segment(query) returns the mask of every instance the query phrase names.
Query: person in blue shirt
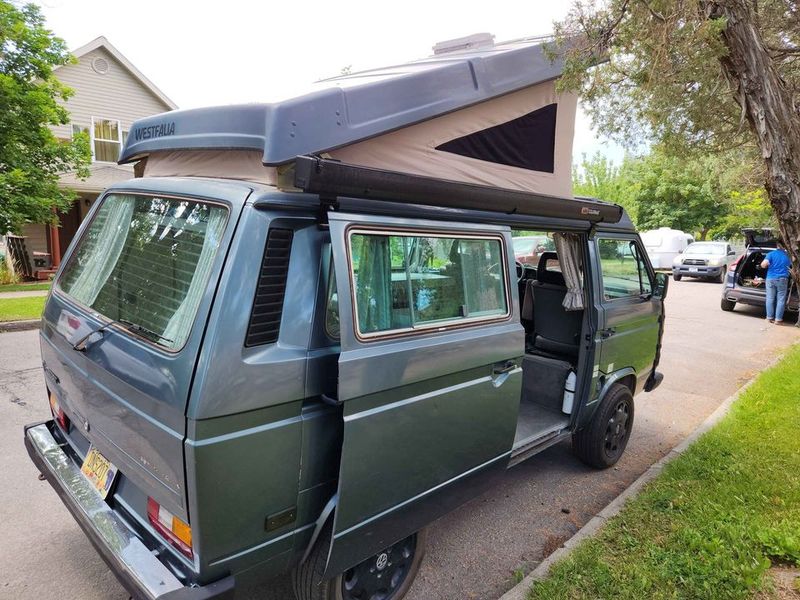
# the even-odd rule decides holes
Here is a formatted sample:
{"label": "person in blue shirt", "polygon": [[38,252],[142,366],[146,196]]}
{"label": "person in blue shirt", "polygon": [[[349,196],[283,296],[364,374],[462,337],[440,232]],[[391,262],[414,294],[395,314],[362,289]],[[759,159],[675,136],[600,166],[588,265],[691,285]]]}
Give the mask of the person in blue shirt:
{"label": "person in blue shirt", "polygon": [[774,322],[778,324],[783,323],[783,316],[787,299],[791,262],[788,255],[781,242],[778,242],[778,248],[768,253],[762,262],[761,267],[767,269],[766,282],[766,318],[770,323]]}

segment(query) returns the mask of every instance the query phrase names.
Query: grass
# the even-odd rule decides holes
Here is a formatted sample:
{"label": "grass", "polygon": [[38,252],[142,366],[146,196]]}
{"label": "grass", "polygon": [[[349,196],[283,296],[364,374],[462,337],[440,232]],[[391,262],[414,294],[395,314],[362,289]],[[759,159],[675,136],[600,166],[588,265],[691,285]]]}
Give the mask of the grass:
{"label": "grass", "polygon": [[16,298],[0,299],[0,322],[31,319],[37,319],[41,316],[46,298],[44,297],[26,297],[24,298]]}
{"label": "grass", "polygon": [[46,282],[44,283],[33,283],[0,285],[0,293],[5,292],[28,291],[46,291],[50,289],[52,283]]}
{"label": "grass", "polygon": [[794,347],[779,365],[762,374],[735,404],[727,417],[672,463],[593,538],[579,545],[571,555],[555,565],[547,579],[532,586],[529,599],[630,599],[651,598],[732,599],[753,597],[754,591],[771,588],[765,573],[773,563],[800,565],[800,347]]}

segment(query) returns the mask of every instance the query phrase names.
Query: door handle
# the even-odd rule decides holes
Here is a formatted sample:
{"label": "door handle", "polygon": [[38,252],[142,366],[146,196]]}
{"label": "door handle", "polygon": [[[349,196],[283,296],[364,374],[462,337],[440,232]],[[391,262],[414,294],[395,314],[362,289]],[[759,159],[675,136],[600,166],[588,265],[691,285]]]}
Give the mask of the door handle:
{"label": "door handle", "polygon": [[608,328],[600,330],[600,332],[601,338],[606,339],[616,334],[616,329],[612,327],[613,328]]}
{"label": "door handle", "polygon": [[517,364],[512,361],[508,361],[502,364],[497,364],[492,367],[492,378],[491,382],[494,388],[498,388],[503,385],[510,375],[510,373],[517,368]]}
{"label": "door handle", "polygon": [[507,373],[509,373],[514,370],[518,366],[512,361],[508,361],[502,365],[495,365],[492,370],[492,375],[501,375]]}

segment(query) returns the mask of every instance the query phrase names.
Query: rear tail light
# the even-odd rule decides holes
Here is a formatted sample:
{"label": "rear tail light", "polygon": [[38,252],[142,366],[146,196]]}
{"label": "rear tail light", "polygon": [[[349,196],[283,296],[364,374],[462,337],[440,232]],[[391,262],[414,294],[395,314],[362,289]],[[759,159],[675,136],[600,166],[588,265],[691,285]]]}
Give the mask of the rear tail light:
{"label": "rear tail light", "polygon": [[741,255],[735,259],[729,266],[729,271],[731,272],[735,272],[739,263],[743,257],[743,255]]}
{"label": "rear tail light", "polygon": [[192,535],[190,526],[161,506],[153,498],[148,498],[147,509],[148,517],[149,521],[156,531],[161,535],[183,554],[189,558],[193,558],[192,541]]}
{"label": "rear tail light", "polygon": [[49,397],[49,401],[52,415],[64,431],[68,433],[70,421],[60,406],[54,393],[50,392]]}

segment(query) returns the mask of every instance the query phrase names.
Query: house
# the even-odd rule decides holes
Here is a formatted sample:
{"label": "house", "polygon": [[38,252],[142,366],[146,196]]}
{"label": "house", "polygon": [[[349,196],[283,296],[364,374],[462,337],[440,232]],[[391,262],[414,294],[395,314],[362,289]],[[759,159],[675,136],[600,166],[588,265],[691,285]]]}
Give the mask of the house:
{"label": "house", "polygon": [[42,224],[29,224],[24,227],[25,243],[37,277],[46,278],[59,266],[62,254],[71,242],[92,203],[105,188],[114,183],[133,178],[133,166],[116,164],[122,144],[133,122],[145,116],[176,109],[176,105],[119,52],[106,38],[101,36],[72,52],[78,63],[57,67],[54,74],[64,84],[74,90],[74,94],[64,103],[71,116],[71,123],[52,128],[57,138],[67,139],[78,132],[86,132],[91,137],[92,161],[89,178],[80,181],[73,172],[62,174],[59,185],[75,190],[80,195],[69,212],[60,215],[60,228]]}

